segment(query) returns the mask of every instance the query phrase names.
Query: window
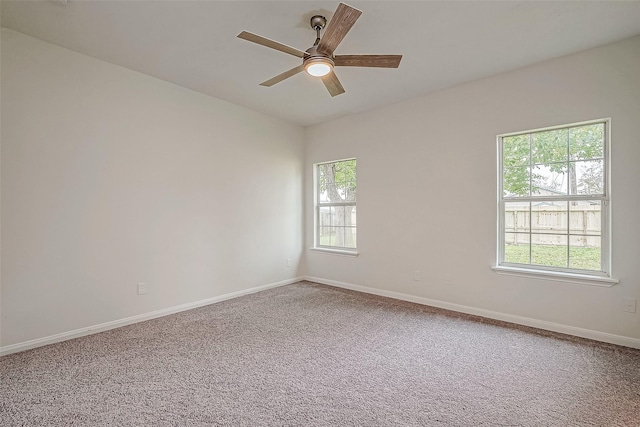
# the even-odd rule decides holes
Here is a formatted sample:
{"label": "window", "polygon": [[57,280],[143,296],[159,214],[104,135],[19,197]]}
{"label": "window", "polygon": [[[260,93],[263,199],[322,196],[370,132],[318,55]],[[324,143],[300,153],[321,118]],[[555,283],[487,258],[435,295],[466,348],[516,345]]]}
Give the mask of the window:
{"label": "window", "polygon": [[316,197],[315,220],[315,247],[342,250],[354,252],[357,247],[356,218],[356,159],[348,159],[339,161],[315,164],[315,189]]}
{"label": "window", "polygon": [[499,227],[498,266],[509,267],[546,272],[556,272],[582,276],[610,276],[609,239],[609,167],[608,158],[610,123],[608,119],[498,136],[499,158]]}

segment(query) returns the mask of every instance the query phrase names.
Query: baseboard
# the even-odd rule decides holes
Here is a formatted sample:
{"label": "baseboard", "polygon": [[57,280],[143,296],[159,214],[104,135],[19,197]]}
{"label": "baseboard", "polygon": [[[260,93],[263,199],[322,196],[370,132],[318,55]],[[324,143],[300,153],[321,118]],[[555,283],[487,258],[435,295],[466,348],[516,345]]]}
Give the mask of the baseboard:
{"label": "baseboard", "polygon": [[306,276],[294,278],[218,296],[121,319],[15,344],[7,346],[0,347],[0,357],[6,355],[75,338],[105,331],[140,322],[212,304],[269,289],[295,283],[301,280],[306,280],[322,284],[416,303],[488,318],[537,328],[628,347],[640,349],[640,339],[633,338],[586,329],[483,309],[437,300],[337,281],[315,277]]}
{"label": "baseboard", "polygon": [[377,295],[454,311],[512,323],[565,334],[628,347],[640,349],[640,339],[628,337],[561,324],[483,309],[437,300],[400,293],[337,281],[307,276],[304,280],[341,288]]}
{"label": "baseboard", "polygon": [[6,355],[42,346],[101,332],[140,322],[149,320],[192,309],[239,297],[257,292],[290,284],[303,280],[303,277],[298,277],[226,294],[193,302],[187,303],[129,317],[100,324],[82,328],[49,336],[6,346],[0,348],[0,357]]}

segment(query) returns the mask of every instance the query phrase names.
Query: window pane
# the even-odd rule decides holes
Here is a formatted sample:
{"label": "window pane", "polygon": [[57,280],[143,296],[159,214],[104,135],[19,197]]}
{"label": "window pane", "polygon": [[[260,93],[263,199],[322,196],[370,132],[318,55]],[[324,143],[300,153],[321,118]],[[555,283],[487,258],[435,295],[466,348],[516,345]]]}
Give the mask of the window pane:
{"label": "window pane", "polygon": [[335,242],[335,231],[334,227],[325,227],[323,237],[320,242],[324,245],[329,246],[333,246]]}
{"label": "window pane", "polygon": [[341,206],[332,207],[334,216],[333,217],[332,225],[337,226],[343,227],[345,224],[345,207]]}
{"label": "window pane", "polygon": [[320,186],[318,190],[319,200],[322,203],[327,203],[332,201],[331,196],[335,191],[335,186],[331,184],[325,184]]}
{"label": "window pane", "polygon": [[569,131],[569,140],[570,156],[572,160],[584,160],[604,157],[604,123],[600,123],[572,128]]}
{"label": "window pane", "polygon": [[338,184],[342,184],[345,180],[349,179],[346,176],[344,168],[341,162],[336,162],[334,168],[334,181]]}
{"label": "window pane", "polygon": [[537,164],[546,164],[556,162],[566,162],[568,154],[568,138],[566,129],[557,129],[548,131],[533,133],[531,146],[532,156],[532,163]]}
{"label": "window pane", "polygon": [[567,163],[552,163],[554,164],[534,165],[532,172],[532,195],[544,196],[567,195],[568,184],[567,169]]}
{"label": "window pane", "polygon": [[570,234],[593,235],[600,235],[602,231],[601,228],[602,224],[601,219],[601,201],[575,201],[570,203]]}
{"label": "window pane", "polygon": [[529,166],[523,167],[512,167],[504,168],[503,172],[504,176],[503,183],[503,193],[504,197],[529,196],[529,186],[530,182],[529,173]]}
{"label": "window pane", "polygon": [[531,238],[532,240],[532,264],[538,265],[567,268],[568,264],[568,258],[567,235],[532,234]]}
{"label": "window pane", "polygon": [[331,228],[329,227],[321,227],[319,228],[320,232],[319,231],[318,241],[319,245],[326,245],[326,246],[330,245],[331,235]]}
{"label": "window pane", "polygon": [[333,206],[329,209],[331,209],[331,225],[334,226],[343,226],[344,209],[343,207],[337,206]]}
{"label": "window pane", "polygon": [[531,223],[530,218],[530,202],[505,202],[504,226],[506,232],[529,232]]}
{"label": "window pane", "polygon": [[570,165],[572,178],[575,179],[575,187],[572,182],[572,190],[571,194],[604,194],[604,164],[603,160],[593,160],[591,161],[587,161],[571,162]]}
{"label": "window pane", "polygon": [[328,197],[326,189],[327,182],[326,181],[326,165],[322,164],[317,166],[317,189],[316,187],[317,193],[318,201],[324,202],[328,201]]}
{"label": "window pane", "polygon": [[[531,224],[532,232],[537,233],[566,233],[568,224],[568,202],[564,201],[559,201],[557,202],[553,202],[533,203],[531,210]],[[554,239],[548,243],[554,243]],[[535,239],[533,243],[536,243]]]}
{"label": "window pane", "polygon": [[345,202],[355,202],[356,200],[356,190],[355,183],[353,182],[345,182],[341,190],[341,194],[343,197]]}
{"label": "window pane", "polygon": [[344,214],[343,226],[354,226],[355,224],[355,207],[351,206],[344,206],[343,208]]}
{"label": "window pane", "polygon": [[356,227],[345,227],[344,235],[345,240],[344,241],[344,246],[348,248],[355,248],[357,247],[356,242]]}
{"label": "window pane", "polygon": [[335,174],[336,182],[340,182],[355,181],[356,173],[356,160],[347,160],[333,163],[335,166]]}
{"label": "window pane", "polygon": [[570,236],[569,240],[570,244],[569,251],[569,268],[602,271],[601,260],[601,238],[597,236]]}
{"label": "window pane", "polygon": [[344,247],[344,228],[342,227],[333,227],[332,229],[333,231],[332,246],[343,247]]}
{"label": "window pane", "polygon": [[523,233],[505,233],[504,262],[511,263],[530,264],[530,249],[529,234]]}
{"label": "window pane", "polygon": [[322,165],[318,165],[318,185],[322,187],[326,186],[328,178],[328,174],[330,173],[330,165],[324,164],[320,164]]}
{"label": "window pane", "polygon": [[529,165],[530,161],[530,149],[529,134],[520,135],[505,137],[502,138],[503,148],[503,166],[508,167],[523,165]]}
{"label": "window pane", "polygon": [[325,178],[327,165],[325,164],[321,164],[317,166],[318,170],[318,178],[320,183],[322,183],[324,178]]}
{"label": "window pane", "polygon": [[331,207],[320,207],[319,210],[318,226],[322,228],[323,227],[331,225]]}

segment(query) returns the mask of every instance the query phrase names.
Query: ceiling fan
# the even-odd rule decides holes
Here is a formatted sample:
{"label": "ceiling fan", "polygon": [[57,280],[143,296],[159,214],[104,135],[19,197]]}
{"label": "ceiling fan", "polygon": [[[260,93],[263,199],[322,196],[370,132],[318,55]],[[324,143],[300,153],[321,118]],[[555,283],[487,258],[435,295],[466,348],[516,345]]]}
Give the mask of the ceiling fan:
{"label": "ceiling fan", "polygon": [[[312,47],[303,51],[246,31],[241,32],[237,37],[258,44],[298,57],[303,60],[301,65],[284,72],[260,84],[267,87],[272,86],[300,72],[305,71],[312,76],[320,77],[332,97],[346,92],[332,69],[337,66],[368,67],[397,68],[403,55],[333,55],[335,50],[362,13],[361,11],[345,4],[340,3],[328,25],[325,17],[318,15],[313,16],[310,20],[311,27],[316,31],[316,40]],[[324,34],[320,38],[320,32],[324,29]]]}

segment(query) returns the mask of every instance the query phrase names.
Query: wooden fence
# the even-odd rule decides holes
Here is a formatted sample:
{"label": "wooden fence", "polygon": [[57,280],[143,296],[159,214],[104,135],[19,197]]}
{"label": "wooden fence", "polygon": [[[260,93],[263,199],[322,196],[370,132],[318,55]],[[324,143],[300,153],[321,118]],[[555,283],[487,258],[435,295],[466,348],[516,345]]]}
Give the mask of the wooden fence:
{"label": "wooden fence", "polygon": [[507,206],[505,210],[505,244],[529,244],[529,230],[531,234],[531,244],[566,245],[568,232],[571,246],[600,247],[601,221],[601,212],[600,205],[581,204],[576,206],[570,206],[568,212],[565,206],[546,205],[532,206],[531,212],[527,206]]}

